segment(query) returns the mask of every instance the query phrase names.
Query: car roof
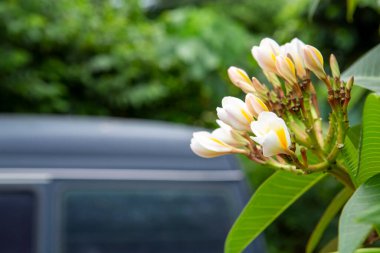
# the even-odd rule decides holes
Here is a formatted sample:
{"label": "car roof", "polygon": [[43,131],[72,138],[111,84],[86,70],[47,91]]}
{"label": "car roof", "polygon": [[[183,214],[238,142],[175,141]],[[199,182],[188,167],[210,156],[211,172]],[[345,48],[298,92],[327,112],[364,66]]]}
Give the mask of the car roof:
{"label": "car roof", "polygon": [[157,121],[132,119],[123,119],[103,117],[20,115],[0,115],[0,167],[29,167],[34,168],[38,167],[99,168],[112,168],[181,169],[234,170],[239,167],[233,156],[225,156],[212,159],[205,159],[194,155],[189,146],[192,133],[201,129],[183,125]]}

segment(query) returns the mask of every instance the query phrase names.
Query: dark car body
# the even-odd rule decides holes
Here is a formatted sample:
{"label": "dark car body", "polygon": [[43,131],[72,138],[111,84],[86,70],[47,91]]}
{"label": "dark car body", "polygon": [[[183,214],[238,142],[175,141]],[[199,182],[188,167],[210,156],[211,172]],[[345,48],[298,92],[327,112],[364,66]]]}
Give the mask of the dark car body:
{"label": "dark car body", "polygon": [[[194,128],[155,121],[81,117],[21,116],[4,115],[0,119],[0,252],[17,253],[95,253],[200,252],[210,253],[222,252],[225,238],[233,222],[249,198],[249,189],[237,162],[233,155],[211,159],[199,158],[190,151],[189,144]],[[264,252],[261,238],[247,252]]]}

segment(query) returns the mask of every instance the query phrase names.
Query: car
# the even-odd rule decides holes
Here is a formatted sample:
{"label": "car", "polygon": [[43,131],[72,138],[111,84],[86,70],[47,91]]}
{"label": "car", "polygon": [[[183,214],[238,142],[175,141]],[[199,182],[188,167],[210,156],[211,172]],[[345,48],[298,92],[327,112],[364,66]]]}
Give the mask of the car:
{"label": "car", "polygon": [[[0,252],[15,253],[146,253],[154,252],[177,253],[222,253],[227,232],[250,197],[250,190],[239,164],[234,156],[226,156],[213,159],[203,159],[193,154],[189,147],[191,136],[197,128],[156,121],[108,118],[61,116],[1,115],[0,123]],[[263,239],[259,237],[246,252],[265,252]]]}

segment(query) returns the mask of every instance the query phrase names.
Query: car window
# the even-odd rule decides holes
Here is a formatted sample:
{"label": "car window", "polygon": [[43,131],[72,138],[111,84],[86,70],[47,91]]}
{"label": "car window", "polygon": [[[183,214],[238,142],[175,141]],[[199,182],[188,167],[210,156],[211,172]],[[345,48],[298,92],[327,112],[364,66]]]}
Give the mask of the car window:
{"label": "car window", "polygon": [[180,252],[219,253],[223,251],[224,240],[233,221],[237,214],[238,198],[233,196],[233,191],[226,186],[199,188],[195,185],[191,187],[183,188],[117,190],[75,191],[67,192],[64,199],[63,240],[63,248],[65,253],[124,253],[128,252],[139,253],[157,252],[176,253]]}
{"label": "car window", "polygon": [[0,252],[5,253],[33,253],[33,235],[35,234],[35,230],[34,226],[35,222],[34,218],[35,216],[36,202],[35,195],[31,192],[0,192]]}

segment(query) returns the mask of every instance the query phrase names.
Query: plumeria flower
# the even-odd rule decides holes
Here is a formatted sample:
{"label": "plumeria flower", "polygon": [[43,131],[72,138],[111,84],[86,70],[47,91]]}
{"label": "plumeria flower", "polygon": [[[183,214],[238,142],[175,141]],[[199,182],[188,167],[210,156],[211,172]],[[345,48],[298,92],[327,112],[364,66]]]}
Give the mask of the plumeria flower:
{"label": "plumeria flower", "polygon": [[246,72],[242,69],[232,66],[228,69],[228,75],[232,83],[236,86],[241,89],[246,93],[251,93],[255,92],[255,90],[249,77]]}
{"label": "plumeria flower", "polygon": [[259,114],[257,121],[253,121],[251,124],[251,129],[255,136],[251,138],[256,142],[262,146],[263,152],[264,157],[270,157],[274,155],[284,153],[288,153],[291,143],[289,131],[283,119],[282,119],[272,112],[268,112],[264,111]]}
{"label": "plumeria flower", "polygon": [[[323,58],[318,49],[304,43],[296,38],[280,47],[274,40],[266,38],[261,41],[259,46],[252,47],[252,54],[258,63],[267,79],[272,84],[273,89],[264,85],[257,78],[250,79],[248,75],[243,69],[231,66],[228,70],[228,75],[232,83],[247,93],[244,101],[234,97],[225,97],[222,101],[222,106],[217,108],[219,128],[210,133],[206,132],[195,132],[191,142],[191,149],[197,154],[203,157],[212,157],[234,153],[244,154],[252,161],[278,169],[300,174],[307,174],[315,172],[326,171],[330,168],[330,161],[335,161],[344,142],[346,132],[349,127],[346,115],[353,82],[353,76],[346,82],[340,79],[340,72],[338,62],[332,54],[329,61],[332,74],[332,78],[325,73]],[[323,133],[321,117],[313,81],[310,77],[311,72],[324,82],[328,90],[328,102],[331,107],[334,117],[330,117],[328,130],[325,137]],[[308,160],[308,152],[313,153],[320,158],[320,162],[312,164]],[[290,129],[294,135],[294,142],[290,139]],[[288,157],[277,156],[285,153]],[[289,121],[289,129],[285,123]]]}
{"label": "plumeria flower", "polygon": [[280,54],[280,46],[273,40],[269,38],[262,39],[259,46],[254,46],[251,51],[253,56],[259,65],[264,71],[268,72],[272,72],[276,73],[276,71],[275,60],[276,56]]}
{"label": "plumeria flower", "polygon": [[303,48],[305,45],[302,41],[297,38],[295,38],[289,43],[287,43],[282,46],[281,47],[281,54],[285,56],[290,56],[294,64],[296,71],[297,76],[302,79],[306,78],[307,74],[305,68],[303,56]]}
{"label": "plumeria flower", "polygon": [[229,96],[222,99],[222,108],[218,107],[217,112],[218,118],[225,123],[229,125],[235,129],[241,131],[250,131],[250,124],[253,119],[252,115],[243,101],[237,98]]}
{"label": "plumeria flower", "polygon": [[206,158],[210,158],[228,154],[233,153],[238,153],[247,154],[248,151],[242,148],[236,148],[217,138],[215,132],[211,133],[204,131],[194,132],[191,141],[190,146],[193,152],[199,156]]}
{"label": "plumeria flower", "polygon": [[268,108],[262,100],[256,96],[252,94],[247,94],[245,100],[247,107],[251,114],[256,118],[257,118],[260,113],[264,111],[269,111]]}
{"label": "plumeria flower", "polygon": [[324,79],[326,76],[326,74],[323,67],[324,61],[323,62],[323,57],[319,50],[312,46],[308,45],[305,45],[303,49],[303,57],[304,59],[305,67],[310,70],[320,79]]}

